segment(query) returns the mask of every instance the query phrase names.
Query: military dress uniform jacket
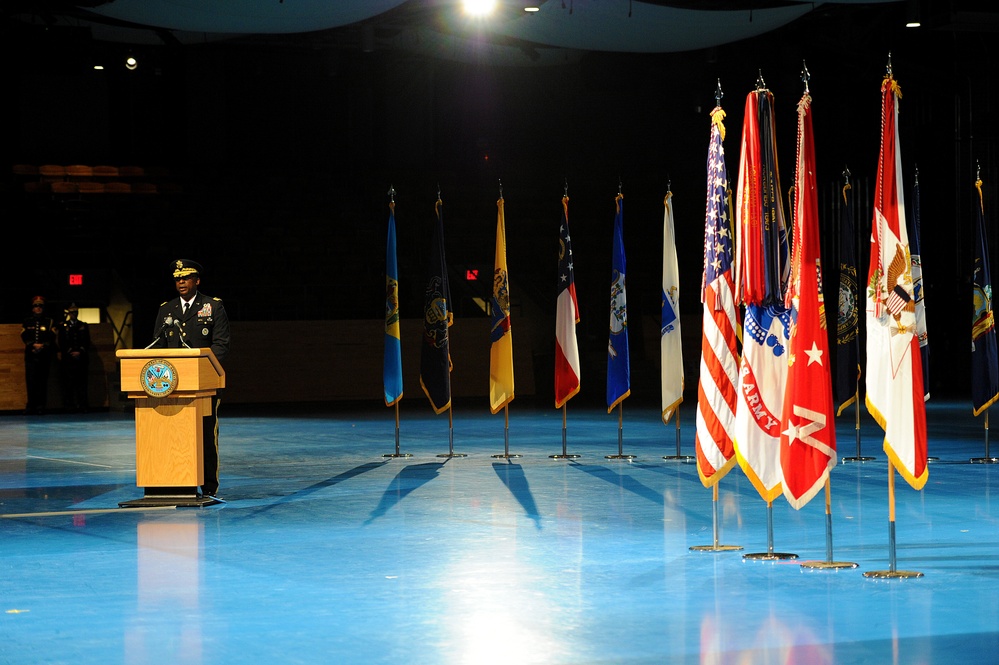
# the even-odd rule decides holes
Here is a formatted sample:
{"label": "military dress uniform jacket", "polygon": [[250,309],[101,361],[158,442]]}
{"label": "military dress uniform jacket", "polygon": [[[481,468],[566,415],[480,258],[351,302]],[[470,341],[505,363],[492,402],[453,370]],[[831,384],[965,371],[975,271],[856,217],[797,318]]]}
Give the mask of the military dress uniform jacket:
{"label": "military dress uniform jacket", "polygon": [[[156,318],[156,330],[161,330],[152,348],[183,348],[182,336],[189,347],[210,347],[218,360],[223,363],[229,351],[230,341],[229,321],[222,301],[218,298],[211,297],[199,291],[186,314],[182,312],[182,303],[180,296],[162,304]],[[164,320],[169,316],[180,325],[164,326]]]}
{"label": "military dress uniform jacket", "polygon": [[54,348],[56,341],[56,324],[52,318],[45,316],[30,316],[22,323],[21,339],[26,348],[26,353],[35,353],[33,345],[37,343],[45,345],[41,353],[50,353]]}
{"label": "military dress uniform jacket", "polygon": [[68,319],[57,325],[57,335],[59,351],[65,356],[73,352],[85,354],[90,350],[91,342],[89,326],[85,321]]}

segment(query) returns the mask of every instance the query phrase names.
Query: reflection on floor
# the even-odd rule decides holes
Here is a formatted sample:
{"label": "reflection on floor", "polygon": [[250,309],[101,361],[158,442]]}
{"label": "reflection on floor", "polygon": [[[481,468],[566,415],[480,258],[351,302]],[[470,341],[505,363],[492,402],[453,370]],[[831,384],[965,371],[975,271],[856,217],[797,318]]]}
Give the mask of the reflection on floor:
{"label": "reflection on floor", "polygon": [[[400,417],[400,450],[412,457],[384,457],[395,450],[395,415],[388,409],[312,413],[229,409],[221,421],[223,504],[208,508],[118,509],[118,502],[142,496],[134,483],[134,427],[130,413],[0,418],[0,663],[457,663],[513,665],[527,663],[988,663],[999,659],[999,515],[991,509],[992,483],[999,483],[999,466],[968,463],[986,452],[985,430],[968,405],[929,403],[931,477],[922,492],[896,482],[897,568],[925,573],[920,579],[874,580],[862,573],[889,568],[887,468],[878,430],[865,414],[858,447],[852,414],[838,422],[839,456],[871,455],[874,461],[841,463],[832,473],[832,517],[835,560],[857,562],[857,569],[813,570],[799,563],[827,558],[823,495],[796,512],[780,497],[770,511],[738,468],[721,481],[717,505],[690,463],[662,459],[677,452],[675,429],[663,426],[656,411],[625,408],[622,447],[634,460],[605,459],[618,451],[618,414],[569,409],[565,441],[576,459],[551,459],[562,450],[562,412],[510,406],[508,440],[504,438],[504,419],[482,407],[455,408],[453,448],[468,457],[440,457],[449,449],[448,417],[429,414],[414,401]],[[777,551],[799,554],[799,560],[748,561],[743,554],[767,552],[770,534]],[[682,409],[681,453],[692,454],[692,404]],[[742,546],[742,551],[700,552],[689,549],[714,541],[714,514],[720,543]]]}

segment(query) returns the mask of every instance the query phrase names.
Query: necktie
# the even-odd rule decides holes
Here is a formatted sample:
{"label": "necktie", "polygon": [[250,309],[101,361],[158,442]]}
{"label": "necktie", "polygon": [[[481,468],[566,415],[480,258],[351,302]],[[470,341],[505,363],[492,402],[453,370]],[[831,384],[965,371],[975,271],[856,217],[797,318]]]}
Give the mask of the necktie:
{"label": "necktie", "polygon": [[188,308],[188,303],[184,302],[182,305],[182,314],[186,314],[186,312]]}

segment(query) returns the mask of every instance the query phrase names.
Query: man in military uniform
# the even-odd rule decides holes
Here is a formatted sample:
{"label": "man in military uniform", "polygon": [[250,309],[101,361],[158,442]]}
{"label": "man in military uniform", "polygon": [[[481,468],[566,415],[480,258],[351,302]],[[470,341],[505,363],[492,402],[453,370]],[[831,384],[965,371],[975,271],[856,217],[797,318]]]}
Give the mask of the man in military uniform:
{"label": "man in military uniform", "polygon": [[88,324],[78,318],[79,309],[74,302],[66,309],[66,319],[56,326],[56,330],[62,382],[64,406],[67,410],[85,412],[88,408],[89,356],[91,345],[90,333]]}
{"label": "man in military uniform", "polygon": [[[179,297],[161,304],[156,319],[157,338],[150,348],[210,347],[219,362],[223,363],[229,351],[230,343],[229,321],[222,301],[199,291],[202,267],[197,263],[186,258],[171,262],[170,267]],[[203,495],[215,497],[219,487],[218,410],[221,400],[221,394],[217,392],[212,401],[211,413],[203,418],[204,448],[204,483],[201,489]]]}
{"label": "man in military uniform", "polygon": [[32,313],[22,324],[21,340],[25,345],[25,372],[27,395],[26,414],[43,414],[46,407],[49,375],[52,356],[55,350],[56,339],[53,320],[44,314],[45,299],[36,295],[32,300]]}

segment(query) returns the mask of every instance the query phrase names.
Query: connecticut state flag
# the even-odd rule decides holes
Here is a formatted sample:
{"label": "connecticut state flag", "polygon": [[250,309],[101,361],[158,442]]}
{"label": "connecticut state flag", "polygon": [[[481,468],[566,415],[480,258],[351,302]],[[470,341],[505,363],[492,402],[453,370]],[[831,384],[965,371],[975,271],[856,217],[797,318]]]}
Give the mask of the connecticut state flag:
{"label": "connecticut state flag", "polygon": [[684,380],[681,338],[679,298],[679,280],[672,203],[672,192],[668,192],[664,200],[662,291],[661,296],[661,414],[664,424],[668,422],[683,400]]}
{"label": "connecticut state flag", "polygon": [[872,416],[885,431],[883,449],[904,479],[915,489],[922,489],[928,478],[926,420],[921,356],[916,327],[915,301],[909,243],[906,227],[901,160],[897,122],[900,90],[890,73],[882,82],[881,145],[875,190],[865,316],[867,337],[866,405]]}
{"label": "connecticut state flag", "polygon": [[399,297],[395,211],[395,202],[389,204],[390,212],[388,224],[386,260],[385,344],[383,370],[384,398],[387,406],[395,405],[403,396],[403,389],[399,308]]}
{"label": "connecticut state flag", "polygon": [[490,407],[493,414],[497,413],[514,399],[514,381],[510,294],[506,254],[504,199],[500,197],[497,202],[497,211],[496,241],[491,311],[492,323],[490,333]]}
{"label": "connecticut state flag", "polygon": [[794,250],[792,256],[789,298],[795,318],[789,345],[789,366],[783,407],[780,452],[784,496],[794,508],[800,509],[824,486],[830,469],[836,464],[835,413],[832,392],[829,345],[821,279],[821,261],[816,164],[812,129],[811,98],[807,91],[798,104],[798,139],[793,224]]}

